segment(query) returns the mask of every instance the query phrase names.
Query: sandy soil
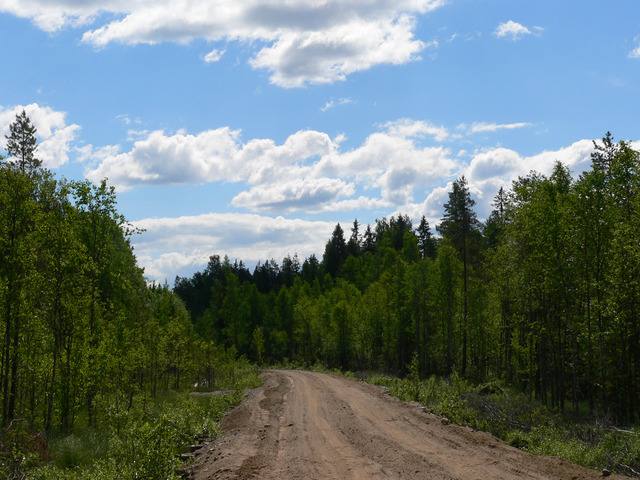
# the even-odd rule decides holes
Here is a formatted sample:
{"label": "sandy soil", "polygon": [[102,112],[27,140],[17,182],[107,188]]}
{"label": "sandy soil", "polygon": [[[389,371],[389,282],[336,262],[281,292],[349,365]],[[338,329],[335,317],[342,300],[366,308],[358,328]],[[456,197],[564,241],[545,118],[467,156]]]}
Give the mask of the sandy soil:
{"label": "sandy soil", "polygon": [[601,479],[603,473],[586,469],[557,458],[534,456],[514,448],[490,435],[443,422],[441,418],[423,411],[419,406],[405,403],[391,397],[378,387],[320,373],[297,371],[269,371],[264,373],[264,386],[251,391],[243,403],[231,411],[223,421],[224,437],[204,444],[192,466],[190,478],[197,480],[214,479],[437,479]]}

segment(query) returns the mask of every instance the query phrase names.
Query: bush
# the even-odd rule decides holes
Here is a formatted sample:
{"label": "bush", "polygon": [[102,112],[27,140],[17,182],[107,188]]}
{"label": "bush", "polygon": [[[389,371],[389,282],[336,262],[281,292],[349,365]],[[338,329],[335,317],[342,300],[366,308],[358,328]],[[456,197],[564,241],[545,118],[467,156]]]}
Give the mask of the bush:
{"label": "bush", "polygon": [[[91,480],[95,479],[114,480],[144,479],[151,480],[178,479],[176,471],[180,465],[178,457],[197,437],[215,437],[220,433],[219,421],[231,405],[239,403],[243,397],[241,390],[223,396],[213,395],[168,394],[154,402],[146,409],[125,412],[111,418],[111,425],[106,425],[102,431],[88,430],[79,435],[72,435],[57,440],[52,448],[56,461],[49,465],[36,469],[27,477],[36,480],[60,479],[65,480]],[[120,429],[111,428],[116,421]]]}
{"label": "bush", "polygon": [[42,464],[48,459],[47,444],[45,438],[40,434],[27,426],[25,421],[15,420],[6,427],[0,430],[0,478],[5,478],[9,480],[20,479],[24,478],[25,472]]}

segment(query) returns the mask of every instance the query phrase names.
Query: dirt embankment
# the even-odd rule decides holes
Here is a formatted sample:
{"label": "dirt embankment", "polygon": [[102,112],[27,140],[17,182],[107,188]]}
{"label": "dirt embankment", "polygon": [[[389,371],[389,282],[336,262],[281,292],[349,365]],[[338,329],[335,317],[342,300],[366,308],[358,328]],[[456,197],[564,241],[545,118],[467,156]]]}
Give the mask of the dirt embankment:
{"label": "dirt embankment", "polygon": [[264,374],[264,386],[250,393],[243,403],[232,411],[223,421],[224,436],[204,446],[193,464],[191,476],[194,480],[217,479],[383,479],[555,479],[578,480],[602,478],[602,473],[586,469],[557,458],[534,456],[516,449],[488,434],[452,425],[445,425],[440,418],[388,396],[381,388],[325,374],[297,371],[269,371]]}

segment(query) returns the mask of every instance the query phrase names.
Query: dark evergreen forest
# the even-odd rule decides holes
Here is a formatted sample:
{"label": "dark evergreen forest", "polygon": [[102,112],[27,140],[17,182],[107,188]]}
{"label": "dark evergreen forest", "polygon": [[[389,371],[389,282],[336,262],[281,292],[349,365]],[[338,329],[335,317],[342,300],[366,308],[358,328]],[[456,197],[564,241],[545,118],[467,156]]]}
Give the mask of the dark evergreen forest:
{"label": "dark evergreen forest", "polygon": [[174,292],[183,300],[199,338],[213,340],[261,363],[287,360],[308,366],[319,363],[331,368],[384,371],[405,376],[413,359],[417,359],[421,376],[456,374],[475,382],[500,379],[558,410],[609,415],[617,422],[639,421],[640,413],[640,154],[624,141],[615,143],[609,133],[594,145],[591,168],[574,180],[566,166],[558,162],[549,177],[533,172],[513,182],[510,190],[496,192],[491,215],[482,223],[477,218],[465,177],[455,180],[435,235],[424,217],[416,228],[406,215],[379,220],[365,228],[355,220],[348,234],[338,223],[320,259],[314,255],[301,261],[296,255],[285,257],[279,265],[274,259],[259,263],[251,273],[241,261],[212,255],[206,269],[190,278],[176,278]]}

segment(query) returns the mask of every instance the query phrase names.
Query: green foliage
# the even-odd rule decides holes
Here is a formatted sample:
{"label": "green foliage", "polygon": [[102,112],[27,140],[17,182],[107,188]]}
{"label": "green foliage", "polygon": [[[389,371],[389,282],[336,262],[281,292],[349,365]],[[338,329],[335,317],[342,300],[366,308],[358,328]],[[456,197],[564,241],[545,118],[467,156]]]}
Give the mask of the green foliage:
{"label": "green foliage", "polygon": [[255,366],[242,359],[236,361],[233,352],[226,352],[219,362],[216,386],[229,392],[224,394],[216,393],[180,393],[168,391],[153,399],[146,393],[137,394],[132,401],[134,408],[118,408],[117,402],[110,402],[98,427],[89,427],[68,435],[55,435],[50,438],[50,448],[45,452],[50,453],[52,461],[44,465],[42,461],[23,470],[24,478],[45,480],[61,478],[71,480],[115,479],[122,480],[135,478],[157,480],[180,478],[176,472],[181,467],[177,456],[198,438],[215,437],[220,434],[219,421],[228,409],[242,401],[244,389],[258,387],[261,381]]}
{"label": "green foliage", "polygon": [[49,456],[46,439],[43,436],[27,426],[24,421],[14,420],[6,427],[0,430],[0,477],[10,480],[14,480],[22,479],[25,473],[44,464],[48,460]]}
{"label": "green foliage", "polygon": [[633,476],[637,476],[640,471],[640,429],[636,428],[623,430],[599,423],[587,424],[571,424],[564,422],[560,424],[554,423],[533,428],[530,432],[510,432],[509,438],[513,439],[517,437],[521,447],[533,454],[558,456],[587,467],[597,469],[606,468],[611,471]]}
{"label": "green foliage", "polygon": [[215,437],[220,433],[218,421],[231,405],[239,403],[243,394],[198,396],[173,393],[157,399],[145,408],[138,409],[124,413],[118,420],[118,428],[114,428],[115,419],[100,430],[90,429],[80,434],[60,438],[50,447],[56,462],[31,472],[27,478],[44,480],[61,478],[66,479],[138,479],[159,480],[179,478],[176,471],[180,465],[177,455],[198,437]]}

